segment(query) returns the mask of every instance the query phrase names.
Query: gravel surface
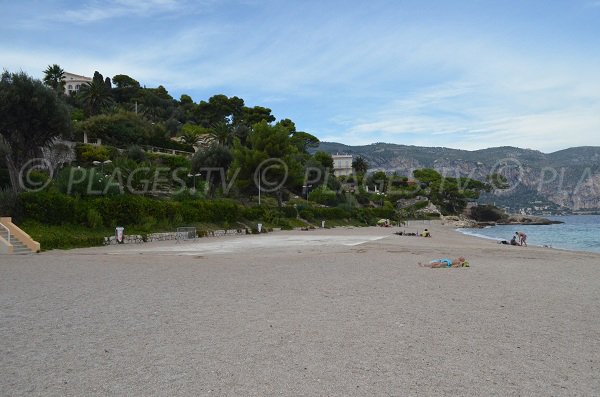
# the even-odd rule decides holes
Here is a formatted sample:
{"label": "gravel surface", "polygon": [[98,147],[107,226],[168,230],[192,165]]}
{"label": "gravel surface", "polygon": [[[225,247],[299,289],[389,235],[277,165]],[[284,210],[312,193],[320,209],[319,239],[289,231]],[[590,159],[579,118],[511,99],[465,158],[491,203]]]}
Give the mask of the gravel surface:
{"label": "gravel surface", "polygon": [[[49,252],[30,256],[0,256],[0,396],[42,395],[71,396],[109,395],[223,395],[256,396],[279,395],[376,395],[380,396],[443,395],[478,396],[534,395],[545,396],[600,395],[600,255],[533,247],[514,247],[458,234],[443,225],[418,223],[400,228],[347,228],[273,233],[266,235],[206,239],[179,244],[173,242]],[[471,268],[431,269],[417,266],[439,257],[465,255]],[[432,238],[394,235],[398,230],[413,231],[426,227],[434,233]]]}

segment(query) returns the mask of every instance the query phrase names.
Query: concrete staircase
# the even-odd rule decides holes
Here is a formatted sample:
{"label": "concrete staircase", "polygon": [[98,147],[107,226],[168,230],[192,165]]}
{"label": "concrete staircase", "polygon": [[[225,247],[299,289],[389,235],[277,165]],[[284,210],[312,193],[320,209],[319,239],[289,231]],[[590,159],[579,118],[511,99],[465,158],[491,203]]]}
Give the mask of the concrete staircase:
{"label": "concrete staircase", "polygon": [[[34,252],[33,251],[20,241],[16,239],[15,235],[11,235],[10,240],[11,245],[12,243],[13,249],[12,254],[31,254]],[[8,235],[7,231],[3,228],[0,228],[0,237],[1,237],[8,241]]]}
{"label": "concrete staircase", "polygon": [[18,254],[22,255],[35,253],[40,251],[40,244],[31,239],[31,237],[17,226],[13,224],[10,217],[2,217],[0,220],[0,254]]}

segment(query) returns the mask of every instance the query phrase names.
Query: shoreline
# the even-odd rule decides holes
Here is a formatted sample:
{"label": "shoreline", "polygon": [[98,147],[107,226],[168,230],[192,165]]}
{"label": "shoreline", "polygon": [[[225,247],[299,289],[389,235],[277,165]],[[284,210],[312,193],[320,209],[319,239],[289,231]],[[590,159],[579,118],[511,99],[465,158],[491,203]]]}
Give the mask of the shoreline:
{"label": "shoreline", "polygon": [[[553,234],[544,234],[545,231],[542,227],[540,235],[547,237],[548,238],[537,238],[538,241],[532,242],[528,241],[528,246],[532,247],[547,248],[563,251],[600,254],[600,249],[597,247],[581,247],[574,244],[568,244],[569,240],[565,240],[557,241],[553,240]],[[510,240],[510,238],[492,235],[488,235],[478,232],[479,230],[492,229],[496,227],[509,228],[516,225],[508,224],[494,224],[482,228],[478,227],[473,227],[459,226],[455,227],[456,231],[464,235],[480,238],[486,240],[502,241],[503,240]],[[529,234],[533,229],[537,231],[537,227],[552,226],[559,224],[566,225],[566,227],[570,227],[574,225],[564,221],[550,225],[544,225],[524,224],[520,226],[535,226],[535,228],[528,229],[522,229]],[[532,232],[533,237],[539,234],[533,232]],[[562,231],[563,233],[568,231],[568,229]]]}

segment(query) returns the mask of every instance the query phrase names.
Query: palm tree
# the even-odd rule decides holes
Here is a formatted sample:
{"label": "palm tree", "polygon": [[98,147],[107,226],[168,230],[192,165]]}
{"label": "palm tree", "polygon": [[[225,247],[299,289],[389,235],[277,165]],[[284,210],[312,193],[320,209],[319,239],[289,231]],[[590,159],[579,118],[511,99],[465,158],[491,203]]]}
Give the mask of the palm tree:
{"label": "palm tree", "polygon": [[101,82],[95,79],[90,82],[82,85],[79,91],[78,96],[82,103],[87,114],[90,115],[97,115],[104,109],[108,108],[114,101],[111,93],[106,84],[102,80]]}
{"label": "palm tree", "polygon": [[63,69],[57,64],[53,64],[48,66],[46,70],[43,71],[45,75],[43,81],[46,85],[54,89],[58,93],[64,93],[65,81],[65,73]]}
{"label": "palm tree", "polygon": [[360,175],[362,174],[363,175],[367,172],[368,168],[368,164],[365,159],[359,156],[352,163],[352,167],[355,171],[356,173]]}
{"label": "palm tree", "polygon": [[227,147],[231,147],[235,138],[235,134],[231,126],[223,122],[213,124],[210,135],[216,142],[223,146]]}

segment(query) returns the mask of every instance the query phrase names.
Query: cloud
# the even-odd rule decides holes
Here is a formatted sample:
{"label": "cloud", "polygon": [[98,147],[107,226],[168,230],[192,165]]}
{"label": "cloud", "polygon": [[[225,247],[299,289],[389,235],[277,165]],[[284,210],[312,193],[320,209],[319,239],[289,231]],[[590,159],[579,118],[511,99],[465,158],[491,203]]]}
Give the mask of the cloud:
{"label": "cloud", "polygon": [[[105,2],[87,0],[72,7],[40,13],[45,23],[34,28],[49,37],[43,41],[35,34],[28,40],[16,22],[9,27],[11,35],[0,48],[0,57],[9,69],[25,68],[37,77],[49,63],[59,63],[65,70],[90,76],[97,69],[106,76],[127,74],[149,87],[162,84],[176,97],[185,92],[197,101],[218,93],[242,96],[247,102],[272,108],[277,117],[291,117],[300,128],[327,140],[363,144],[377,141],[471,148],[507,144],[524,145],[545,150],[579,144],[600,144],[598,116],[600,112],[600,57],[584,47],[576,34],[548,36],[538,43],[534,36],[543,18],[512,25],[514,19],[502,21],[506,7],[493,10],[495,24],[480,22],[470,9],[428,8],[427,14],[410,2],[358,2],[351,7],[316,1],[291,2],[243,0],[154,1],[112,0]],[[20,23],[36,18],[22,12]],[[461,25],[452,18],[463,18],[470,23]],[[562,26],[544,26],[553,32]]]}
{"label": "cloud", "polygon": [[[72,9],[51,16],[51,20],[58,20],[78,24],[82,24],[98,22],[109,19],[122,18],[136,18],[174,14],[180,15],[184,13],[187,13],[213,3],[213,1],[208,0],[193,2],[174,0],[147,0],[143,1],[131,0],[113,0],[109,1],[88,1]],[[195,3],[195,7],[191,6]]]}

